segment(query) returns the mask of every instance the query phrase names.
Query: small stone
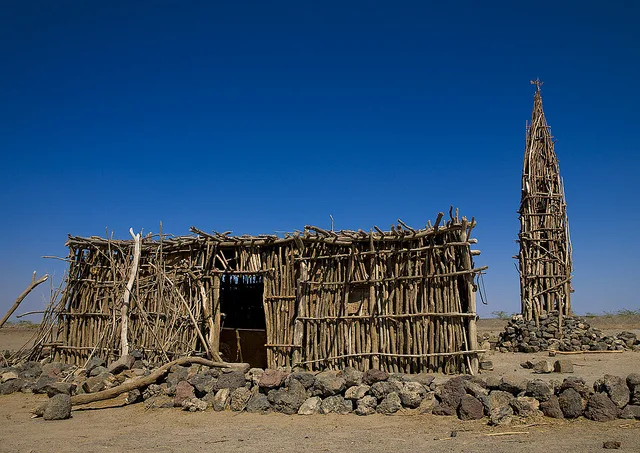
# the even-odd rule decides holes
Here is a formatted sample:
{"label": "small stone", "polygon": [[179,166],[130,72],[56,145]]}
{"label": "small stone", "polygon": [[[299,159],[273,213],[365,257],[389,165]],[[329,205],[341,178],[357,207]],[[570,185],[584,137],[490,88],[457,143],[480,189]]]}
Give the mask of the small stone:
{"label": "small stone", "polygon": [[536,363],[535,364],[533,369],[535,374],[545,374],[550,373],[554,370],[553,369],[551,365],[548,361],[544,360],[543,360]]}
{"label": "small stone", "polygon": [[186,381],[181,382],[187,382],[193,386],[198,397],[202,398],[207,394],[213,391],[213,388],[216,382],[216,378],[212,376],[204,374],[198,373],[193,376]]}
{"label": "small stone", "polygon": [[379,401],[383,399],[389,394],[393,392],[399,393],[403,386],[402,382],[396,381],[378,381],[373,384],[370,389],[370,393],[378,399]]}
{"label": "small stone", "polygon": [[352,367],[347,367],[342,370],[342,376],[345,380],[345,384],[347,388],[361,385],[363,382],[364,373]]}
{"label": "small stone", "polygon": [[188,368],[179,365],[175,365],[171,367],[170,371],[167,376],[166,381],[170,386],[175,386],[181,381],[185,381],[189,378],[188,373]]}
{"label": "small stone", "polygon": [[252,395],[251,390],[245,387],[237,387],[231,394],[230,403],[230,407],[232,411],[240,412],[244,410],[248,402]]}
{"label": "small stone", "polygon": [[504,391],[510,393],[515,396],[526,390],[528,384],[527,380],[516,376],[508,375],[502,377],[499,387],[499,390]]}
{"label": "small stone", "polygon": [[108,371],[113,374],[118,374],[125,370],[129,370],[132,366],[136,359],[130,355],[126,355],[121,357],[110,365],[109,364]]}
{"label": "small stone", "polygon": [[91,371],[96,368],[99,367],[103,367],[105,366],[105,362],[102,358],[93,356],[89,359],[85,367],[86,374],[90,376]]}
{"label": "small stone", "polygon": [[548,417],[560,419],[565,418],[559,404],[558,397],[553,394],[548,400],[540,403],[540,409],[544,415]]}
{"label": "small stone", "polygon": [[271,406],[266,395],[261,393],[253,394],[247,403],[246,408],[247,412],[254,413],[265,413],[271,409]]}
{"label": "small stone", "polygon": [[569,360],[563,359],[559,360],[554,361],[554,371],[557,373],[573,373],[574,371],[573,363]]}
{"label": "small stone", "polygon": [[252,368],[246,373],[245,374],[245,380],[250,382],[254,385],[258,385],[261,377],[264,372],[265,371],[261,368]]}
{"label": "small stone", "polygon": [[258,385],[262,388],[266,389],[270,389],[277,388],[283,385],[284,382],[288,375],[288,373],[278,370],[270,369],[266,369],[261,376]]}
{"label": "small stone", "polygon": [[200,399],[193,397],[195,398],[190,398],[186,399],[182,402],[182,406],[183,410],[192,412],[201,411],[205,411],[207,408],[207,402]]}
{"label": "small stone", "polygon": [[212,391],[217,391],[224,388],[228,388],[234,390],[240,387],[244,387],[246,382],[245,379],[245,373],[240,370],[231,370],[231,371],[224,373],[219,376],[217,380],[212,387]]}
{"label": "small stone", "polygon": [[195,398],[194,387],[186,381],[180,381],[176,386],[174,401],[175,407],[182,407],[182,405],[185,400]]}
{"label": "small stone", "polygon": [[489,425],[495,426],[502,425],[506,425],[511,423],[513,414],[513,409],[509,406],[504,406],[497,408],[493,409],[489,414]]}
{"label": "small stone", "polygon": [[482,371],[491,371],[494,369],[493,362],[489,360],[483,360],[479,362],[479,369]]}
{"label": "small stone", "polygon": [[102,373],[100,375],[88,378],[82,385],[82,389],[83,389],[85,393],[95,393],[104,390],[107,386],[106,380],[109,378],[109,373]]}
{"label": "small stone", "polygon": [[17,378],[19,379],[12,379],[0,384],[0,394],[5,395],[13,393],[20,391],[25,384],[25,380]]}
{"label": "small stone", "polygon": [[528,361],[521,363],[520,366],[525,369],[533,369],[535,365],[534,363],[530,361]]}
{"label": "small stone", "polygon": [[49,384],[46,388],[47,394],[50,398],[57,394],[64,394],[71,395],[76,388],[76,384],[63,382],[55,382],[57,383]]}
{"label": "small stone", "polygon": [[143,401],[143,397],[141,392],[139,389],[135,389],[128,392],[126,399],[127,404],[132,404],[137,403]]}
{"label": "small stone", "polygon": [[357,401],[357,406],[355,412],[356,414],[361,416],[370,415],[376,412],[377,405],[378,403],[376,398],[370,395],[367,395]]}
{"label": "small stone", "polygon": [[562,392],[558,398],[559,405],[565,418],[576,418],[582,415],[584,408],[583,401],[580,395],[577,391],[572,388],[567,388]]}
{"label": "small stone", "polygon": [[308,396],[305,387],[298,381],[294,379],[290,380],[288,388],[272,389],[268,394],[268,399],[273,406],[275,411],[284,413],[289,415],[296,414],[301,406]]}
{"label": "small stone", "polygon": [[350,413],[353,409],[353,403],[349,400],[345,400],[342,396],[338,395],[334,395],[328,397],[322,401],[320,409],[323,414],[333,413],[342,414],[342,415]]}
{"label": "small stone", "polygon": [[542,402],[547,400],[554,394],[553,389],[550,384],[540,379],[534,379],[527,384],[526,391],[526,395],[533,397]]}
{"label": "small stone", "polygon": [[18,373],[14,371],[10,371],[2,374],[0,379],[0,383],[4,383],[10,380],[14,380],[19,378]]}
{"label": "small stone", "polygon": [[388,415],[392,414],[396,412],[402,408],[402,404],[401,400],[399,396],[396,392],[391,392],[393,393],[388,394],[377,407],[377,411],[382,414]]}
{"label": "small stone", "polygon": [[421,402],[416,411],[419,414],[431,414],[436,406],[438,406],[438,402],[435,396],[435,392],[428,392],[424,399]]}
{"label": "small stone", "polygon": [[604,376],[604,389],[611,400],[620,408],[622,408],[629,403],[630,397],[630,392],[625,381],[621,377],[608,374]]}
{"label": "small stone", "polygon": [[338,394],[344,390],[346,385],[346,380],[335,371],[324,371],[315,376],[314,389],[314,395],[326,397]]}
{"label": "small stone", "polygon": [[[313,387],[315,380],[315,375],[309,372],[295,372],[289,375],[288,380],[294,379],[301,383],[305,388],[305,389],[309,389]],[[288,381],[287,384],[288,386]]]}
{"label": "small stone", "polygon": [[228,408],[230,403],[231,391],[229,388],[219,389],[215,394],[215,396],[211,399],[211,403],[214,411],[222,411]]}
{"label": "small stone", "polygon": [[618,449],[621,447],[621,443],[618,441],[605,441],[603,444],[603,449]]}
{"label": "small stone", "polygon": [[619,416],[620,418],[627,419],[635,419],[640,420],[640,405],[627,405],[621,412]]}
{"label": "small stone", "polygon": [[320,413],[320,410],[322,401],[320,397],[315,396],[309,398],[305,400],[298,410],[298,415],[312,415]]}
{"label": "small stone", "polygon": [[59,394],[52,396],[49,401],[45,410],[44,409],[43,418],[46,420],[61,420],[70,418],[71,414],[71,399],[69,395],[65,394]]}
{"label": "small stone", "polygon": [[404,382],[403,386],[399,393],[400,398],[403,406],[410,408],[417,408],[420,404],[423,398],[426,396],[427,392],[423,385],[417,382]]}
{"label": "small stone", "polygon": [[370,390],[370,386],[363,384],[359,384],[361,385],[352,386],[348,388],[345,392],[345,398],[351,400],[358,400],[364,397]]}
{"label": "small stone", "polygon": [[383,370],[375,369],[370,369],[365,372],[363,378],[363,382],[368,385],[372,385],[377,382],[385,381],[389,378],[389,374]]}
{"label": "small stone", "polygon": [[478,400],[472,396],[467,394],[462,397],[460,404],[457,410],[458,416],[461,420],[473,420],[482,419],[484,416],[484,407],[482,403]]}
{"label": "small stone", "polygon": [[92,368],[90,372],[89,371],[89,376],[92,377],[98,376],[101,374],[105,373],[109,373],[107,368],[103,366],[99,366]]}
{"label": "small stone", "polygon": [[515,414],[524,417],[528,417],[533,416],[539,413],[540,402],[536,399],[532,397],[518,397],[511,401],[511,406]]}
{"label": "small stone", "polygon": [[610,421],[616,419],[619,413],[619,410],[615,403],[604,393],[595,393],[589,398],[584,412],[584,416],[589,419],[596,421]]}

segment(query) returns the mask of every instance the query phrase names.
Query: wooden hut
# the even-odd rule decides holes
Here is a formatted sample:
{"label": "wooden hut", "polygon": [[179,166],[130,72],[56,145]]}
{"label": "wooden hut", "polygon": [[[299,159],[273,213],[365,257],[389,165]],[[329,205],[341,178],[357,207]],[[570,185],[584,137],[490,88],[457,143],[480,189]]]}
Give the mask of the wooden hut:
{"label": "wooden hut", "polygon": [[518,257],[520,278],[521,312],[525,319],[539,321],[539,316],[557,311],[560,325],[563,317],[571,314],[571,292],[572,252],[563,181],[560,175],[559,164],[554,148],[554,140],[544,114],[541,93],[542,82],[537,80],[530,82],[536,86],[531,123],[527,125],[526,145],[522,176],[522,188],[519,214],[521,226],[519,236],[519,252]]}
{"label": "wooden hut", "polygon": [[82,365],[92,354],[112,359],[134,350],[141,351],[149,360],[162,362],[184,355],[200,355],[273,368],[336,369],[349,366],[364,370],[374,367],[392,372],[444,371],[448,373],[475,372],[478,368],[474,277],[486,267],[474,268],[470,235],[475,223],[450,212],[447,223],[440,212],[434,224],[418,231],[399,221],[390,231],[331,231],[308,225],[301,231],[279,237],[270,235],[236,237],[226,233],[206,233],[192,226],[193,236],[173,237],[162,234],[143,238],[134,234],[131,240],[69,236],[68,277],[57,302],[45,318],[39,348],[46,348],[58,360]]}

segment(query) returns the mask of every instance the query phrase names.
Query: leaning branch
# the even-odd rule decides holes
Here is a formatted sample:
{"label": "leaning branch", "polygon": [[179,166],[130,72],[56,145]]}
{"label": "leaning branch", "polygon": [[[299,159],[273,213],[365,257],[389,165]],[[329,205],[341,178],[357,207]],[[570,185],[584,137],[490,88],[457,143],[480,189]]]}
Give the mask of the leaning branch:
{"label": "leaning branch", "polygon": [[147,376],[126,382],[116,387],[94,393],[74,395],[71,399],[71,404],[75,406],[114,398],[129,391],[146,387],[156,382],[168,372],[175,365],[198,364],[210,367],[229,368],[244,366],[246,364],[234,364],[223,362],[215,362],[199,357],[184,357],[168,363],[157,369]]}
{"label": "leaning branch", "polygon": [[46,274],[42,277],[36,281],[36,271],[34,271],[32,276],[32,280],[30,284],[20,295],[16,300],[13,305],[5,315],[0,322],[0,327],[2,327],[8,319],[15,311],[27,295],[36,287],[42,283],[48,280],[49,276],[50,275]]}

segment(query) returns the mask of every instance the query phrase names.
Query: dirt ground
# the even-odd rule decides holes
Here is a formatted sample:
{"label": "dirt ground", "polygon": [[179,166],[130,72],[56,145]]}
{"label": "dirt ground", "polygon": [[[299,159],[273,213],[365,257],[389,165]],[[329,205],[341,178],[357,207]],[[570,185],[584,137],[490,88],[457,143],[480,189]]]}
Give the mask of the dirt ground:
{"label": "dirt ground", "polygon": [[[354,452],[389,451],[472,452],[512,453],[516,451],[554,453],[602,451],[603,442],[609,440],[620,441],[622,451],[640,452],[640,421],[618,420],[601,424],[584,419],[568,421],[544,418],[522,421],[506,427],[489,427],[485,420],[463,422],[454,417],[415,415],[405,412],[390,416],[377,415],[362,417],[347,415],[288,416],[281,414],[266,415],[225,412],[188,413],[174,409],[158,409],[147,411],[142,404],[125,406],[122,398],[75,409],[70,420],[47,422],[40,418],[31,420],[29,411],[47,396],[15,394],[0,397],[0,452],[102,452],[111,451],[170,452],[193,451],[251,452],[347,451]],[[626,352],[619,354],[603,354],[568,356],[575,365],[575,375],[585,377],[590,383],[607,373],[625,376],[631,372],[640,372],[640,352]],[[564,374],[535,375],[519,366],[522,361],[539,359],[556,360],[544,354],[506,354],[491,352],[487,357],[494,362],[494,375],[513,374],[528,378],[563,379]],[[0,349],[18,349],[34,333],[27,329],[1,328],[0,333]],[[592,320],[592,325],[612,333],[628,329],[640,334],[640,323],[598,325]],[[479,326],[480,333],[496,333],[502,330],[505,321],[483,319]]]}

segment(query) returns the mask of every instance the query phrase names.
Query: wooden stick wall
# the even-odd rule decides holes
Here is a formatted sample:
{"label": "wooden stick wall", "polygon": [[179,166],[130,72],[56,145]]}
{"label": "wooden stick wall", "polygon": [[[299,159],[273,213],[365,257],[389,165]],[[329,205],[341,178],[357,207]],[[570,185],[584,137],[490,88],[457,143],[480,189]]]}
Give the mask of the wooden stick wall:
{"label": "wooden stick wall", "polygon": [[[58,330],[48,342],[39,341],[40,347],[49,347],[57,359],[81,365],[94,354],[113,359],[120,355],[122,338],[128,338],[129,350],[143,350],[150,360],[165,362],[179,356],[196,354],[217,357],[220,347],[220,330],[224,317],[220,309],[222,275],[262,275],[264,287],[262,302],[266,324],[267,363],[273,368],[291,369],[298,367],[314,370],[352,366],[360,369],[379,368],[393,372],[441,371],[451,373],[477,370],[477,350],[474,276],[486,268],[473,268],[470,233],[475,223],[450,212],[450,220],[444,223],[442,212],[434,224],[417,231],[400,221],[389,231],[330,231],[310,226],[299,232],[284,236],[231,236],[227,233],[207,233],[191,228],[199,236],[177,237],[158,236],[142,238],[138,274],[131,290],[128,311],[121,310],[132,265],[134,241],[108,239],[69,237],[69,274],[57,308],[50,313],[57,319]],[[128,316],[128,322],[122,323],[122,312]]]}

